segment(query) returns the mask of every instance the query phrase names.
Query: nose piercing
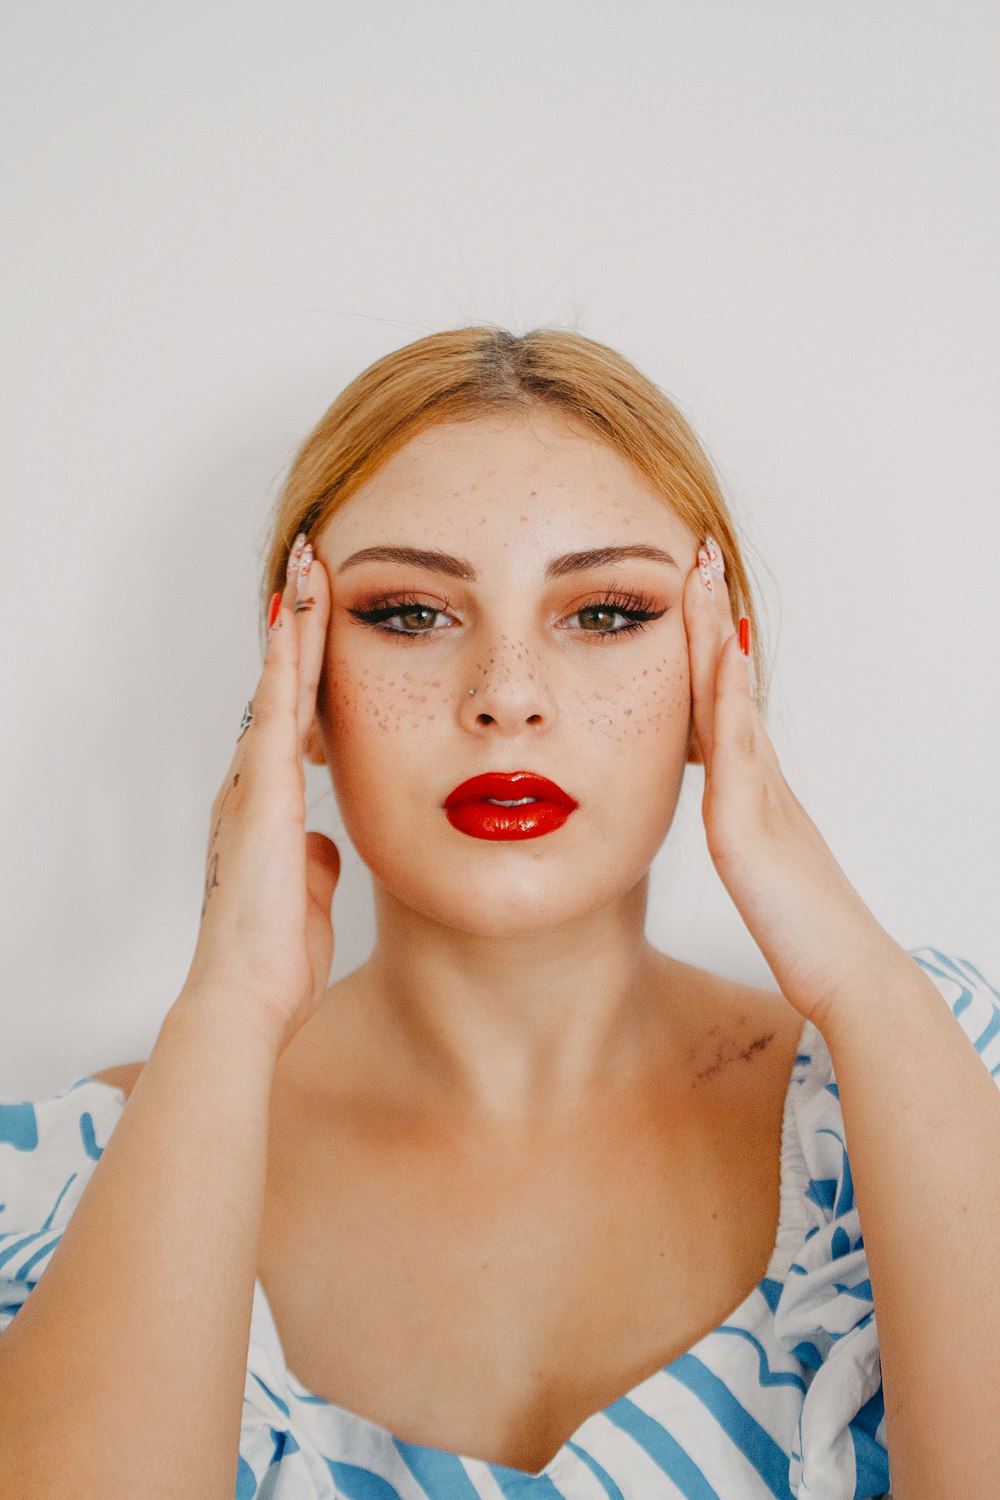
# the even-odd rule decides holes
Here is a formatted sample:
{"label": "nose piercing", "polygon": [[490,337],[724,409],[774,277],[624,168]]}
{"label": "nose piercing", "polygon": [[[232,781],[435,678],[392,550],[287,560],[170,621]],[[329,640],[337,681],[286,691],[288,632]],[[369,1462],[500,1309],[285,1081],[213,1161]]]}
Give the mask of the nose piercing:
{"label": "nose piercing", "polygon": [[469,692],[469,696],[474,695],[476,690],[474,689],[470,689]]}

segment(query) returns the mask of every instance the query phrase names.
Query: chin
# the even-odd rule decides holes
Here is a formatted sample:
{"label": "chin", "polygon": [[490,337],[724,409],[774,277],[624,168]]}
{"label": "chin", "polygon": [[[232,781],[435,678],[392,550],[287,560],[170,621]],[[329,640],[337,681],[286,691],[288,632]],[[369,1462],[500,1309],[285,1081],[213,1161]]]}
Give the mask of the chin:
{"label": "chin", "polygon": [[605,867],[603,881],[584,882],[577,871],[507,866],[506,870],[494,869],[475,876],[466,871],[446,883],[400,878],[399,867],[390,872],[370,868],[374,880],[391,899],[438,925],[478,937],[499,939],[540,934],[587,918],[623,899],[646,872],[612,883]]}

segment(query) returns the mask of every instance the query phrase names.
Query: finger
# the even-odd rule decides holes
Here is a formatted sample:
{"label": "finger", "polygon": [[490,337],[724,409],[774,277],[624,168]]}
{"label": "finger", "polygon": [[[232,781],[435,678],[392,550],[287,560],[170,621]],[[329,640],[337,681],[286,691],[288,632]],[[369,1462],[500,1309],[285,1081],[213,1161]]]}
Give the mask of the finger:
{"label": "finger", "polygon": [[308,896],[306,931],[311,964],[317,990],[325,989],[329,981],[334,945],[332,914],[333,899],[340,872],[340,856],[337,847],[330,839],[315,831],[310,831],[305,834],[306,856],[306,880]]}
{"label": "finger", "polygon": [[716,708],[716,722],[717,734],[727,734],[744,721],[746,708],[757,710],[752,698],[748,657],[744,655],[740,646],[737,632],[733,631],[725,640],[720,656],[717,677]]}
{"label": "finger", "polygon": [[713,590],[719,612],[720,626],[720,651],[730,636],[737,633],[733,617],[732,604],[725,572],[724,558],[720,547],[711,534],[707,532],[704,546],[704,550],[708,557],[709,571],[713,584]]}
{"label": "finger", "polygon": [[327,573],[321,561],[307,548],[304,553],[299,575],[295,609],[299,633],[299,693],[297,713],[297,725],[301,742],[306,736],[315,716],[318,685],[323,667],[330,606],[330,587]]}
{"label": "finger", "polygon": [[727,758],[732,757],[734,764],[742,764],[746,775],[752,764],[764,778],[782,774],[778,757],[753,696],[749,660],[739,646],[738,636],[734,633],[726,642],[720,659],[715,719],[716,744],[725,744]]}
{"label": "finger", "polygon": [[710,762],[714,740],[714,707],[716,671],[720,646],[720,619],[714,579],[718,576],[711,571],[705,548],[700,548],[696,564],[687,578],[683,598],[683,608],[688,637],[693,718],[703,764],[707,767]]}
{"label": "finger", "polygon": [[[708,558],[722,619],[722,641],[717,669],[717,683],[716,700],[722,688],[719,680],[725,672],[727,679],[727,691],[735,690],[738,698],[755,702],[749,664],[749,652],[743,653],[725,574],[724,560],[720,546],[708,532],[704,546]],[[728,648],[733,660],[722,661],[722,656]],[[731,639],[735,640],[736,648],[728,646]]]}
{"label": "finger", "polygon": [[311,899],[328,915],[341,869],[341,857],[336,844],[326,836],[313,829],[305,834],[307,864],[306,869],[307,888]]}
{"label": "finger", "polygon": [[299,687],[299,631],[294,605],[297,590],[299,562],[306,543],[305,533],[300,533],[290,553],[278,613],[269,631],[262,673],[253,701],[254,720],[240,744],[247,747],[244,758],[248,769],[258,768],[265,778],[290,761],[298,765],[300,742],[297,729],[297,714]]}

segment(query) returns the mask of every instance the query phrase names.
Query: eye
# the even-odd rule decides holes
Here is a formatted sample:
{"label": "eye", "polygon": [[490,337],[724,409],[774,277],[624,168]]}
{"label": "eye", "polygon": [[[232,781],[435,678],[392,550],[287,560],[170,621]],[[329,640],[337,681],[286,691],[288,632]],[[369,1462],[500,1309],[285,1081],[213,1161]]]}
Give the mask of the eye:
{"label": "eye", "polygon": [[589,618],[602,617],[606,620],[615,616],[628,622],[620,626],[603,625],[599,623],[592,625],[582,625],[570,628],[600,637],[625,635],[643,629],[647,621],[660,618],[666,611],[652,609],[652,602],[647,596],[628,593],[616,593],[582,607],[568,618]]}
{"label": "eye", "polygon": [[[435,616],[443,615],[443,610],[413,598],[376,599],[366,608],[352,608],[347,612],[361,623],[388,634],[394,634],[403,638],[413,638],[421,634],[428,634],[443,627],[434,627],[432,623]],[[390,622],[398,620],[407,621],[410,625],[398,625]]]}

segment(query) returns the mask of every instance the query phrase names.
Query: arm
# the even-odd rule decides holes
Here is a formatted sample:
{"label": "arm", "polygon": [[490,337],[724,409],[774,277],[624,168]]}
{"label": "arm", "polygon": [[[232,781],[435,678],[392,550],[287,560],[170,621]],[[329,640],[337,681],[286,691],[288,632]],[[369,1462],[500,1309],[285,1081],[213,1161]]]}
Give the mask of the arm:
{"label": "arm", "polygon": [[860,1222],[863,1227],[883,1369],[889,1461],[895,1500],[980,1500],[997,1492],[1000,1469],[1000,1167],[1000,1096],[990,1075],[929,977],[874,919],[787,782],[753,699],[747,663],[738,646],[720,549],[709,538],[682,596],[690,651],[694,725],[705,774],[703,813],[708,849],[720,877],[786,998],[824,1037],[835,1069]]}
{"label": "arm", "polygon": [[320,833],[305,833],[303,743],[315,710],[329,608],[329,587],[321,565],[305,598],[312,554],[302,533],[289,556],[284,593],[274,595],[263,673],[229,770],[213,806],[200,930],[189,976],[43,1275],[0,1339],[0,1495],[61,1500],[233,1500],[237,1479],[243,1396],[266,1173],[269,1102],[277,1057],[314,1012],[328,979],[333,949],[331,906],[340,864],[337,848]]}
{"label": "arm", "polygon": [[235,1491],[248,1342],[265,1176],[269,1095],[278,1049],[265,1030],[251,1025],[235,1005],[200,1006],[185,992],[167,1014],[154,1049],[45,1272],[0,1340],[0,1493],[51,1500],[100,1495],[105,1500],[230,1500]]}
{"label": "arm", "polygon": [[832,998],[820,1028],[833,1060],[870,1275],[882,1366],[890,1465],[895,1500],[976,1500],[996,1491],[1000,1458],[1000,1091],[930,978],[904,950],[887,941],[883,961],[873,963],[869,974]]}

